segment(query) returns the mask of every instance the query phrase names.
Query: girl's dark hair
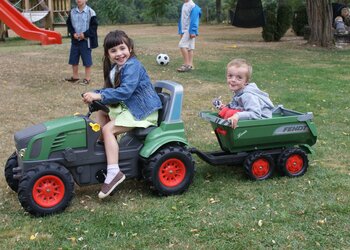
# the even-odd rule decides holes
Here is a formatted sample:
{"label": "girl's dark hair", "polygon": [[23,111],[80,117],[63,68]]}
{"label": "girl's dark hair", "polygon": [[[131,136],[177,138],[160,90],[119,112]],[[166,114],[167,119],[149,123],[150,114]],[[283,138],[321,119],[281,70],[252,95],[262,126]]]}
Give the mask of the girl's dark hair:
{"label": "girl's dark hair", "polygon": [[[124,43],[125,44],[126,44],[130,52],[130,57],[136,56],[135,52],[134,51],[134,43],[132,39],[128,37],[126,33],[124,31],[118,30],[114,30],[116,31],[109,32],[105,37],[103,46],[104,48],[103,64],[104,80],[104,86],[105,88],[109,88],[113,87],[113,85],[110,80],[109,74],[112,67],[113,66],[110,61],[108,51],[109,49]],[[114,86],[117,87],[120,85],[120,72],[116,72]]]}

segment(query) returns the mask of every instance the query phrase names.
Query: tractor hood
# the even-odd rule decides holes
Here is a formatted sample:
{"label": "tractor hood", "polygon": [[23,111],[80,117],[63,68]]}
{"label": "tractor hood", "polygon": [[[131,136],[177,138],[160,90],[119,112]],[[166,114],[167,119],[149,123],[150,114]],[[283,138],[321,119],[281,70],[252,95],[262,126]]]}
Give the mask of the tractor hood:
{"label": "tractor hood", "polygon": [[29,144],[28,143],[33,136],[43,133],[46,131],[46,126],[43,124],[36,124],[38,125],[31,126],[24,129],[15,133],[14,138],[16,144],[16,148],[18,149],[27,148],[25,147]]}
{"label": "tractor hood", "polygon": [[86,146],[86,122],[83,116],[70,116],[56,119],[32,126],[26,128],[15,133],[14,138],[17,150],[24,150],[22,157],[28,160],[47,158],[52,152],[61,150],[67,147],[73,148]]}

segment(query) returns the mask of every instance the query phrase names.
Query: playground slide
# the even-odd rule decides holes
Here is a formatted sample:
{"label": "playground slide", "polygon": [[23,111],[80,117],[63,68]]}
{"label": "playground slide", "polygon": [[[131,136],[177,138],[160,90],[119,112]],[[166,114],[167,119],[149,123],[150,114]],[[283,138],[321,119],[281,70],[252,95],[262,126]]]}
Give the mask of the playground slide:
{"label": "playground slide", "polygon": [[14,7],[6,0],[0,0],[0,20],[1,20],[18,35],[25,39],[31,40],[35,40],[40,41],[42,45],[58,44],[62,44],[62,38],[60,33],[39,28],[33,24],[28,20]]}

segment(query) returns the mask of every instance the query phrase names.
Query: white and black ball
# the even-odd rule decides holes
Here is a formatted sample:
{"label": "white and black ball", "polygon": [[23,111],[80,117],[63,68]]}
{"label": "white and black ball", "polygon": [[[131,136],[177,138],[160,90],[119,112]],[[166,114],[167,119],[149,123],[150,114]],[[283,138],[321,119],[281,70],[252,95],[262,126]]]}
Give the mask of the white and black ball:
{"label": "white and black ball", "polygon": [[162,54],[158,54],[156,58],[157,63],[160,65],[164,66],[168,64],[169,64],[170,60],[170,57],[166,54],[160,53]]}

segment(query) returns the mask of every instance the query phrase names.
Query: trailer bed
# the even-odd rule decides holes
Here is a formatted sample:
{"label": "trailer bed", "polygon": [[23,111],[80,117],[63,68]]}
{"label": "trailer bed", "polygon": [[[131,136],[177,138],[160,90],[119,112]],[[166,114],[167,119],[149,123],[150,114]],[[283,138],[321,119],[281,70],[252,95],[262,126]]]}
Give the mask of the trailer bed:
{"label": "trailer bed", "polygon": [[315,144],[317,139],[317,132],[316,127],[313,121],[313,114],[310,112],[306,113],[302,113],[295,111],[286,109],[280,105],[274,109],[272,118],[257,120],[242,120],[238,122],[238,127],[233,129],[229,121],[219,118],[216,112],[206,111],[200,112],[200,117],[210,122],[219,142],[221,149],[226,152],[234,153],[246,151],[261,150],[301,146],[307,148],[309,152],[307,153],[312,153],[311,146]]}

